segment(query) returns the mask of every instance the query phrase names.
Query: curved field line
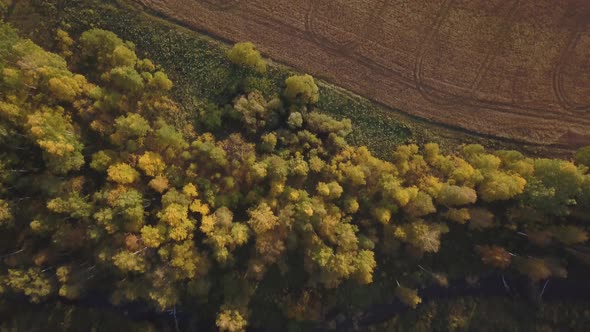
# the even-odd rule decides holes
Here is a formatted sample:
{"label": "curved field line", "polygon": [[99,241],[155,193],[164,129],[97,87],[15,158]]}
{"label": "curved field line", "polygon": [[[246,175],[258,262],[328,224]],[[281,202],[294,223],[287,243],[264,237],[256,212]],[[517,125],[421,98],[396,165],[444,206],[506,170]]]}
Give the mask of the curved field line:
{"label": "curved field line", "polygon": [[[518,114],[546,120],[563,120],[565,115],[561,114],[547,113],[546,109],[538,106],[518,105],[512,103],[500,101],[491,101],[487,99],[471,98],[464,98],[460,105],[488,109],[507,114]],[[391,77],[408,88],[417,89],[412,69],[406,74],[402,71],[391,67],[359,52],[353,52],[346,54],[336,53],[355,60],[374,71],[387,73]],[[294,27],[289,25],[285,25],[283,21],[268,15],[255,1],[248,9],[256,9],[249,18],[270,29],[278,30],[283,29],[288,30],[288,33],[296,35],[301,38],[312,43],[318,44],[317,40],[313,38],[307,30]],[[590,119],[576,118],[576,122],[590,124]],[[319,46],[324,47],[327,52],[335,52],[319,41]]]}
{"label": "curved field line", "polygon": [[580,30],[571,34],[567,44],[560,56],[553,72],[553,89],[559,103],[566,110],[578,112],[586,112],[590,111],[590,105],[586,105],[578,104],[570,98],[566,90],[564,82],[564,69],[575,50],[582,36],[583,32],[584,31]]}
{"label": "curved field line", "polygon": [[[491,101],[487,99],[471,98],[467,97],[462,100],[460,104],[464,106],[488,109],[507,114],[517,114],[539,119],[564,121],[564,114],[548,113],[546,109],[538,106],[518,105],[512,103],[500,101]],[[387,73],[391,77],[408,88],[417,89],[415,80],[412,76],[413,71],[410,69],[407,76],[401,71],[379,62],[372,57],[366,56],[359,52],[353,52],[346,54],[336,53],[355,60],[374,71]],[[266,26],[270,29],[287,29],[289,33],[297,35],[298,37],[313,43],[318,43],[305,29],[300,29],[289,25],[285,25],[284,22],[268,15],[259,7],[254,2],[250,9],[257,9],[250,17],[259,23]],[[575,117],[576,123],[582,123],[590,125],[590,119]],[[322,43],[319,43],[320,47],[325,47],[325,50],[335,52]],[[574,119],[566,116],[569,122]],[[512,21],[517,18],[516,12]],[[375,96],[371,97],[375,100]]]}
{"label": "curved field line", "polygon": [[433,25],[426,37],[420,45],[414,66],[413,74],[416,85],[417,88],[424,98],[429,101],[436,104],[443,104],[445,101],[438,98],[431,97],[432,91],[427,91],[426,84],[424,83],[423,76],[424,59],[426,58],[427,48],[433,42],[434,38],[445,20],[446,19],[453,4],[453,0],[446,0],[442,5],[440,9]]}
{"label": "curved field line", "polygon": [[[392,64],[388,58],[382,58],[376,54],[361,52],[361,48],[384,46],[384,53],[391,47],[380,43],[380,31],[378,31],[379,24],[384,22],[381,18],[381,12],[373,10],[374,16],[367,20],[378,28],[372,30],[370,24],[368,28],[356,30],[364,30],[372,45],[365,44],[365,40],[361,39],[359,33],[340,45],[357,40],[359,48],[346,54],[336,53],[326,43],[330,43],[331,35],[338,36],[338,32],[330,32],[330,26],[326,32],[324,26],[320,25],[321,15],[332,15],[334,13],[310,12],[310,5],[314,6],[313,10],[319,10],[316,0],[295,0],[301,2],[300,12],[304,21],[299,24],[288,24],[281,16],[268,11],[267,4],[277,0],[256,1],[247,2],[248,6],[231,14],[233,19],[248,20],[260,26],[259,34],[272,33],[280,33],[286,36],[291,36],[300,39],[306,43],[308,48],[316,48],[325,52],[326,56],[335,58],[342,57],[347,58],[361,66],[358,70],[367,70],[367,79],[358,77],[362,80],[373,81],[371,73],[379,73],[383,76],[384,82],[397,89],[397,84],[401,85],[403,90],[415,95],[414,99],[408,99],[409,103],[428,108],[437,116],[444,110],[436,108],[436,104],[428,103],[423,99],[416,83],[412,64],[405,66],[401,64]],[[501,123],[496,126],[499,131],[500,136],[493,134],[495,128],[485,129],[470,125],[468,121],[459,120],[464,112],[473,112],[480,109],[483,113],[481,115],[486,116],[488,110],[498,112],[495,116],[503,118],[501,114],[516,115],[523,117],[528,117],[532,120],[540,119],[568,125],[575,124],[577,128],[587,128],[590,124],[590,118],[582,117],[574,113],[554,112],[547,108],[547,104],[531,103],[518,103],[501,100],[491,100],[485,96],[473,95],[468,95],[466,86],[473,87],[471,91],[477,91],[478,84],[485,82],[486,76],[485,66],[486,52],[480,58],[481,62],[473,72],[473,79],[467,84],[457,86],[430,78],[426,78],[424,84],[427,94],[432,89],[432,98],[450,99],[459,97],[458,113],[454,113],[456,119],[450,122],[447,115],[435,120],[438,124],[481,134],[483,130],[496,137],[512,137],[512,141],[543,142],[554,142],[554,137],[546,138],[542,134],[545,130],[537,128],[532,130],[542,136],[528,138],[527,134],[515,131],[513,136],[513,130],[503,131]],[[502,17],[509,17],[511,21],[515,21],[523,12],[518,4],[523,2],[516,0],[505,0],[499,2],[495,7],[494,12],[502,11],[494,16],[498,19],[493,26],[497,31],[503,31],[502,27],[506,29],[511,29],[511,25],[502,21]],[[344,86],[359,94],[369,93],[369,98],[381,104],[391,107],[398,107],[399,100],[393,101],[388,97],[386,89],[379,89],[375,91],[370,91],[365,89],[359,90],[363,85]],[[185,17],[178,19],[173,12],[165,15],[176,19],[183,24],[190,25],[195,28],[207,31],[207,18],[194,18]],[[154,2],[173,2],[177,1],[188,3],[198,1],[201,6],[210,6],[204,3],[207,0],[134,0],[153,4],[145,6],[154,8]],[[314,37],[305,25],[306,13],[311,15],[312,25],[316,25],[315,30],[319,39]],[[288,64],[302,66],[309,69],[319,71],[315,74],[321,77],[323,69],[300,63],[294,63],[284,60]],[[334,81],[338,79],[339,75],[337,71],[331,72],[332,76],[325,73],[323,78]],[[511,3],[515,5],[509,10],[518,9],[518,13],[511,17],[510,13],[506,12]],[[431,26],[427,33],[435,32],[432,26],[437,20],[423,23]],[[229,38],[218,30],[211,33],[222,38]],[[411,112],[406,112],[412,115],[433,120],[427,115],[418,115]],[[492,47],[495,40],[502,41],[501,37],[489,41]],[[204,27],[197,24],[202,19],[206,21],[201,23]],[[451,2],[455,0],[446,0],[443,4]],[[430,52],[430,49],[426,48],[422,52]],[[179,15],[183,9],[176,9]],[[365,20],[368,15],[366,10],[364,15]],[[548,127],[547,132],[555,131]],[[380,22],[374,22],[375,16]],[[418,50],[423,46],[418,43]],[[551,107],[560,105],[556,102]],[[523,120],[524,127],[528,120]],[[335,1],[333,0],[317,0],[318,1]],[[440,23],[444,28],[445,21]],[[509,127],[512,123],[506,122]],[[424,60],[427,64],[428,57]],[[390,4],[396,4],[390,0]],[[283,47],[291,47],[287,44]],[[495,60],[496,54],[492,54]],[[493,67],[487,69],[493,71]],[[501,53],[504,49],[499,49]],[[164,11],[160,8],[160,12]],[[435,34],[432,38],[436,38]]]}
{"label": "curved field line", "polygon": [[[452,0],[447,0],[442,6],[430,31],[424,41],[420,46],[418,54],[416,57],[413,74],[417,89],[425,99],[435,104],[448,106],[460,103],[464,103],[469,97],[442,91],[425,83],[424,74],[424,61],[427,56],[428,46],[432,45],[442,26],[449,14],[454,4]],[[480,85],[481,82],[487,74],[499,53],[499,47],[489,47],[490,51],[486,53],[484,59],[478,67],[476,76],[467,89],[467,95],[473,95]],[[501,45],[502,41],[506,39],[509,31],[517,17],[516,13],[520,4],[520,0],[507,0],[498,7],[504,7],[505,3],[512,2],[512,5],[506,10],[506,14],[503,18],[503,22],[497,32],[494,42],[495,45]],[[493,104],[492,101],[487,103]]]}
{"label": "curved field line", "polygon": [[337,42],[329,39],[321,35],[320,31],[317,27],[315,23],[316,19],[317,8],[320,4],[321,1],[311,0],[309,9],[305,17],[305,28],[309,35],[316,44],[321,45],[335,52],[343,54],[349,53],[353,52],[355,48],[357,48],[359,44],[358,40],[352,40],[341,42]]}
{"label": "curved field line", "polygon": [[367,37],[373,27],[372,23],[374,22],[375,18],[390,2],[386,0],[382,0],[379,2],[371,9],[370,14],[364,23],[362,30],[360,35],[356,35],[350,40],[341,42],[337,42],[322,35],[320,29],[317,28],[316,24],[317,8],[322,2],[315,0],[311,0],[309,8],[305,16],[305,30],[307,31],[313,42],[326,48],[334,52],[342,54],[349,54],[354,53],[356,49],[360,46],[360,39]]}

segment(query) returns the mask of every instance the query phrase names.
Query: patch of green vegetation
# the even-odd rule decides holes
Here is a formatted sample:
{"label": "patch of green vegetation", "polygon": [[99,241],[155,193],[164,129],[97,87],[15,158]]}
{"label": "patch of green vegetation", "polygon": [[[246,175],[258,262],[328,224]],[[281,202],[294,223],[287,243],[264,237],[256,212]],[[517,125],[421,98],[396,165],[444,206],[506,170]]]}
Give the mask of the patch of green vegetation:
{"label": "patch of green vegetation", "polygon": [[389,118],[380,114],[376,108],[368,102],[361,100],[357,100],[345,95],[331,86],[323,83],[320,87],[320,99],[318,105],[323,110],[338,118],[347,118],[351,119],[354,129],[352,137],[355,144],[364,145],[370,147],[378,156],[386,157],[394,150],[395,146],[408,142],[414,135],[409,126],[403,123]]}

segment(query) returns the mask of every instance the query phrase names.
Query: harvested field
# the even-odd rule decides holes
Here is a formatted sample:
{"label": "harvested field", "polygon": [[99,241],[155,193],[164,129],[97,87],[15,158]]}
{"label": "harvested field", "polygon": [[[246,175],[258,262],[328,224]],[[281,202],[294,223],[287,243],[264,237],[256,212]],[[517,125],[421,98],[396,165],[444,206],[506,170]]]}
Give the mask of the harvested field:
{"label": "harvested field", "polygon": [[135,0],[154,11],[194,28],[231,41],[252,41],[269,57],[296,67],[386,105],[423,118],[475,132],[537,144],[562,146],[571,148],[590,143],[590,3],[586,0],[494,0],[490,1],[426,0],[418,1],[350,0]]}

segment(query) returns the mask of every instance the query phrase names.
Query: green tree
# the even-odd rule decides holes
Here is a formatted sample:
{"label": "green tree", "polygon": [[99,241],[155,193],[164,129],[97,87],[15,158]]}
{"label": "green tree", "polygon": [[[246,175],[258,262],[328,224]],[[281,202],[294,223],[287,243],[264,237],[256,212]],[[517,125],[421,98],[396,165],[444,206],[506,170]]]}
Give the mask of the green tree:
{"label": "green tree", "polygon": [[93,209],[93,205],[87,201],[86,197],[82,197],[79,193],[70,193],[67,197],[63,198],[59,197],[51,200],[47,202],[47,208],[51,211],[57,213],[67,214],[76,219],[83,219],[88,218],[92,215]]}
{"label": "green tree", "polygon": [[568,215],[570,212],[570,207],[576,205],[576,198],[580,195],[582,186],[584,180],[583,173],[573,163],[555,159],[544,159],[535,159],[534,164],[534,175],[527,180],[527,184],[522,198],[525,203],[537,210],[549,215],[560,216]]}
{"label": "green tree", "polygon": [[113,165],[109,167],[107,171],[108,175],[108,179],[114,182],[121,184],[130,184],[134,182],[139,178],[139,174],[134,168],[129,165],[125,163],[119,163]]}
{"label": "green tree", "polygon": [[264,128],[267,124],[270,112],[267,108],[267,103],[262,95],[256,92],[252,92],[246,96],[243,96],[236,100],[234,104],[234,109],[242,116],[242,120],[251,132],[255,132]]}
{"label": "green tree", "polygon": [[166,92],[171,90],[173,86],[173,83],[164,72],[160,71],[159,71],[155,73],[154,73],[153,77],[149,82],[150,87],[151,87],[159,91]]}
{"label": "green tree", "polygon": [[51,294],[54,290],[50,278],[38,268],[30,268],[26,270],[16,269],[9,269],[6,281],[6,285],[12,289],[25,295],[34,303],[38,303]]}
{"label": "green tree", "polygon": [[329,116],[318,112],[311,112],[304,117],[305,122],[306,126],[311,132],[321,134],[329,134],[333,133],[341,137],[346,137],[352,130],[352,125],[350,119],[344,119],[340,121],[336,120]]}
{"label": "green tree", "polygon": [[151,129],[151,125],[145,118],[140,115],[135,113],[132,113],[127,115],[123,115],[115,119],[115,132],[110,137],[113,142],[118,145],[125,146],[125,145],[132,146],[140,144]]}
{"label": "green tree", "polygon": [[576,163],[578,164],[585,165],[590,167],[590,146],[584,146],[586,147],[579,148],[576,152],[574,158]]}
{"label": "green tree", "polygon": [[167,156],[182,152],[182,151],[188,147],[188,144],[181,133],[173,126],[168,124],[162,119],[156,120],[156,127],[154,140],[154,144],[157,150],[161,152]]}
{"label": "green tree", "polygon": [[509,200],[523,192],[527,181],[519,175],[515,174],[507,174],[502,172],[494,171],[487,175],[484,181],[478,186],[478,192],[483,200],[489,202],[499,200]]}
{"label": "green tree", "polygon": [[3,70],[7,60],[13,56],[13,47],[19,40],[17,32],[11,26],[7,24],[2,20],[0,20],[0,71]]}
{"label": "green tree", "polygon": [[28,132],[43,151],[43,155],[49,169],[58,174],[64,174],[70,171],[80,169],[84,163],[84,157],[82,154],[83,145],[75,132],[70,116],[65,114],[64,109],[60,108],[54,109],[45,107],[40,111],[38,111],[28,116],[27,121]]}
{"label": "green tree", "polygon": [[69,33],[61,29],[57,29],[56,38],[56,40],[58,44],[58,48],[60,49],[60,53],[64,58],[68,58],[72,56],[73,56],[72,48],[74,45],[75,41],[70,37]]}
{"label": "green tree", "polygon": [[80,45],[81,55],[86,61],[97,62],[99,71],[104,72],[118,66],[132,66],[137,58],[133,50],[134,46],[130,43],[125,43],[117,36],[112,32],[100,29],[93,29],[83,32],[79,41]]}
{"label": "green tree", "polygon": [[92,160],[90,164],[91,168],[99,172],[106,172],[109,167],[114,163],[117,156],[115,152],[111,150],[100,150],[92,155]]}
{"label": "green tree", "polygon": [[235,44],[228,52],[227,56],[230,61],[235,64],[241,66],[245,67],[250,68],[260,73],[265,73],[267,65],[263,59],[259,51],[255,47],[253,43],[247,42],[243,42]]}
{"label": "green tree", "polygon": [[301,75],[292,76],[286,79],[286,87],[284,91],[284,95],[289,101],[293,103],[310,104],[314,104],[318,102],[319,98],[319,89],[316,84],[312,76],[307,74]]}
{"label": "green tree", "polygon": [[145,86],[144,81],[140,74],[132,67],[125,66],[123,67],[116,67],[111,70],[109,74],[109,77],[114,87],[125,93],[136,94],[142,92]]}

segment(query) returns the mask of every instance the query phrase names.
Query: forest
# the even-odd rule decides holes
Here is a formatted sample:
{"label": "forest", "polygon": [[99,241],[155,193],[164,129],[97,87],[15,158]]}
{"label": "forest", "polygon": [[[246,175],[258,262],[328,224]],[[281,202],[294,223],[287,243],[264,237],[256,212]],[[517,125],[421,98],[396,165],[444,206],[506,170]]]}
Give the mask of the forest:
{"label": "forest", "polygon": [[568,274],[587,273],[590,255],[587,245],[590,216],[590,147],[583,147],[568,159],[542,158],[511,150],[486,149],[481,144],[467,144],[444,150],[436,143],[398,145],[383,157],[349,139],[354,127],[352,120],[330,116],[317,107],[320,91],[312,75],[294,74],[285,79],[280,89],[270,89],[264,84],[269,65],[252,43],[238,43],[225,54],[236,79],[216,98],[195,100],[199,113],[187,114],[172,93],[176,86],[161,66],[112,32],[97,28],[71,35],[66,26],[54,32],[55,49],[45,50],[2,21],[0,31],[0,312],[11,302],[38,307],[54,303],[68,306],[105,300],[115,308],[137,305],[174,316],[169,330],[179,330],[177,312],[190,312],[201,330],[240,332],[251,328],[305,330],[326,319],[331,310],[358,306],[389,294],[411,310],[427,310],[432,304],[422,302],[420,290],[429,284],[444,288],[458,278],[495,274],[519,276],[538,289],[549,279],[568,278]]}

